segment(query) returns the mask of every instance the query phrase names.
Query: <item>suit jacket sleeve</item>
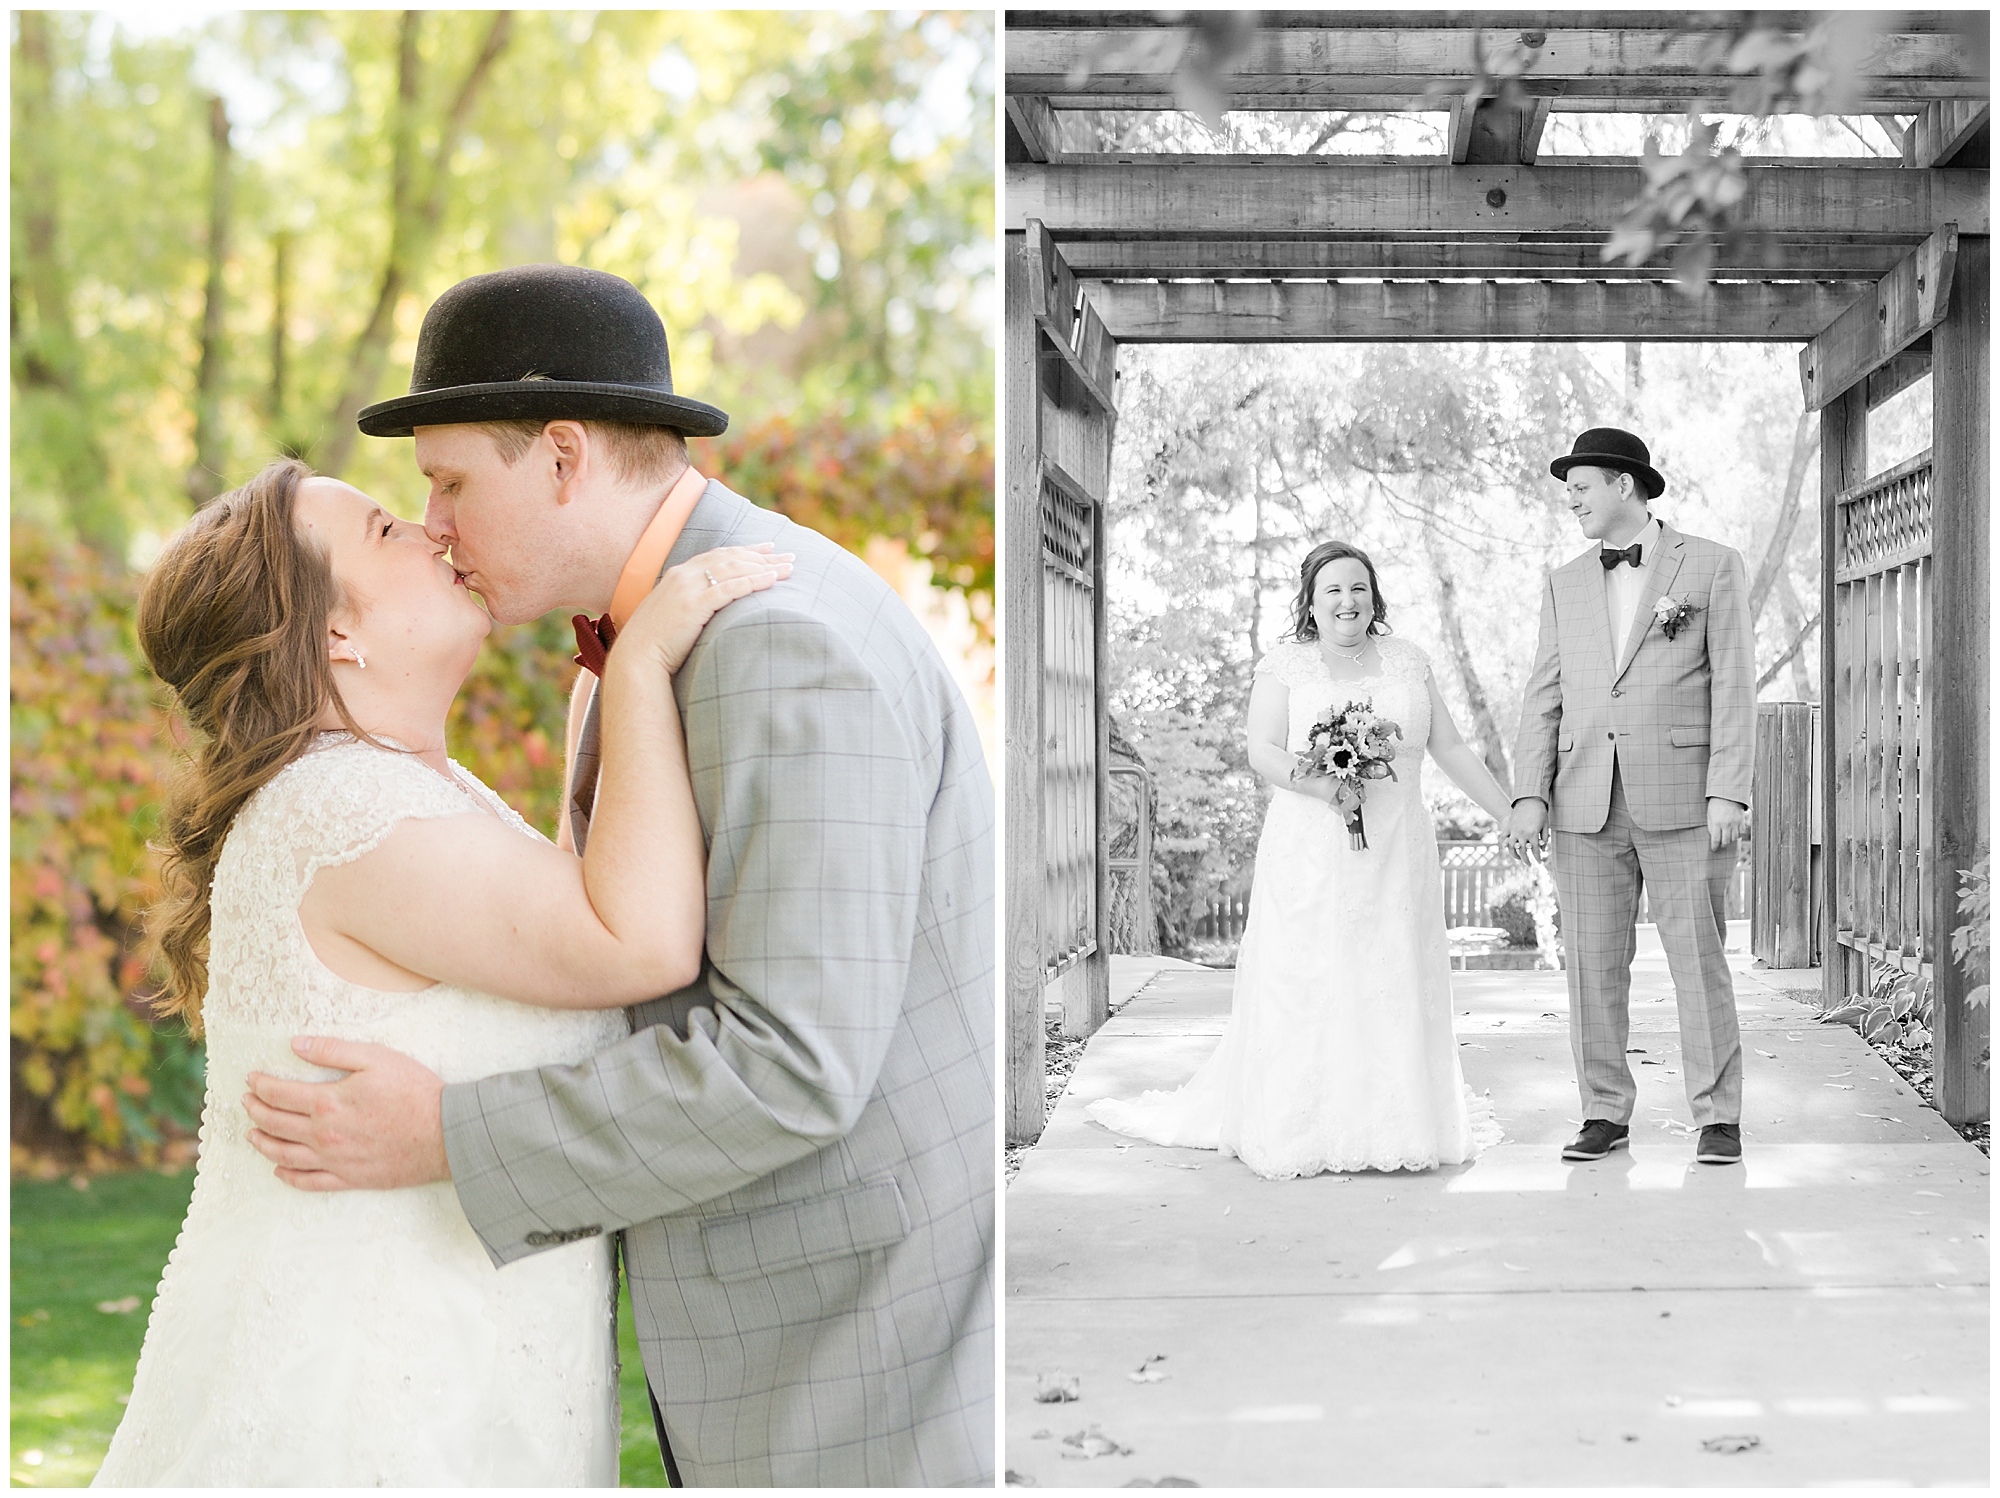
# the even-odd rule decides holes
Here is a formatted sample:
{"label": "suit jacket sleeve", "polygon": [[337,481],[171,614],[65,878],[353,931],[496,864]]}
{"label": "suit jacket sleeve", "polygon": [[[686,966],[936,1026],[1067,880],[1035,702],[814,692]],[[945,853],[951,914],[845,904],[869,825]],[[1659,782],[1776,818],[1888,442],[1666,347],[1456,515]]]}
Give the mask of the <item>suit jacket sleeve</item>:
{"label": "suit jacket sleeve", "polygon": [[1746,568],[1740,553],[1726,547],[1710,595],[1707,640],[1710,668],[1710,751],[1705,795],[1735,801],[1747,807],[1751,802],[1755,705],[1754,632],[1749,607]]}
{"label": "suit jacket sleeve", "polygon": [[453,1178],[463,1210],[497,1264],[577,1236],[620,1229],[732,1192],[846,1135],[869,1100],[901,1011],[916,917],[928,802],[918,765],[884,690],[852,648],[817,620],[768,608],[718,616],[684,669],[680,690],[697,802],[709,838],[707,959],[698,985],[659,1004],[682,1024],[653,1023],[584,1063],[507,1074],[445,1089],[444,1122]]}
{"label": "suit jacket sleeve", "polygon": [[1558,738],[1562,711],[1560,659],[1557,647],[1558,628],[1552,576],[1545,581],[1536,655],[1525,691],[1514,759],[1516,770],[1515,800],[1537,796],[1552,809]]}

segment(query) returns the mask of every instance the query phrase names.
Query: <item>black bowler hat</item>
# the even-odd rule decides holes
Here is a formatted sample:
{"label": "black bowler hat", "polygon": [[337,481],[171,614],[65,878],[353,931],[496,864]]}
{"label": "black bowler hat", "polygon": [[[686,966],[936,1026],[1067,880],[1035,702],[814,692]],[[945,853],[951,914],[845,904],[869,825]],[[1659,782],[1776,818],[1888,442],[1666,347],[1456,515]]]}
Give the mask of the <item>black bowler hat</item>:
{"label": "black bowler hat", "polygon": [[1650,464],[1650,454],[1646,444],[1634,434],[1615,428],[1593,428],[1576,437],[1571,453],[1552,461],[1548,470],[1558,479],[1565,479],[1571,467],[1581,464],[1633,473],[1648,499],[1657,498],[1666,488],[1666,481]]}
{"label": "black bowler hat", "polygon": [[471,277],[445,291],[426,313],[420,332],[408,394],[362,408],[357,423],[364,434],[383,437],[410,436],[414,427],[522,419],[585,419],[667,426],[692,436],[715,436],[726,430],[729,417],[716,407],[673,394],[665,330],[655,310],[636,287],[618,276],[581,267],[537,264]]}

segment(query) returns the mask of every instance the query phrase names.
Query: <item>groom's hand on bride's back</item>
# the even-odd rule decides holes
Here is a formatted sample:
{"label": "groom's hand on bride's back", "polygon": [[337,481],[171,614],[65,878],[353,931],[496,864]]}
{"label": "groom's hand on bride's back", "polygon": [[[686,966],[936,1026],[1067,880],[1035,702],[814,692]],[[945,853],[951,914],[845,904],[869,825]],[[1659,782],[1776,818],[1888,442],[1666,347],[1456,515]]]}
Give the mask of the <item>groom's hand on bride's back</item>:
{"label": "groom's hand on bride's back", "polygon": [[290,1080],[252,1071],[243,1104],[254,1124],[247,1141],[276,1166],[277,1179],[301,1190],[392,1189],[449,1180],[450,1170],[442,1135],[442,1079],[419,1062],[386,1046],[302,1035],[291,1042],[296,1053],[311,1064],[348,1073],[337,1080],[324,1082]]}

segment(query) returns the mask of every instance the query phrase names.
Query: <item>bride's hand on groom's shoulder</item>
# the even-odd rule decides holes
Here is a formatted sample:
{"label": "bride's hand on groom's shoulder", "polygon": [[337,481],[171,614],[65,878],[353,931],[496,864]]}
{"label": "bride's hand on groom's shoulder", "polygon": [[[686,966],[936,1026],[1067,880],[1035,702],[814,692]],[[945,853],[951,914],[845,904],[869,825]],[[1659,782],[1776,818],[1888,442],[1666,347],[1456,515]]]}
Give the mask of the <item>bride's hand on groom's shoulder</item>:
{"label": "bride's hand on groom's shoulder", "polygon": [[620,644],[649,652],[668,672],[678,671],[709,619],[731,601],[767,589],[791,574],[793,553],[776,553],[770,542],[752,546],[729,546],[712,549],[666,571],[620,632]]}

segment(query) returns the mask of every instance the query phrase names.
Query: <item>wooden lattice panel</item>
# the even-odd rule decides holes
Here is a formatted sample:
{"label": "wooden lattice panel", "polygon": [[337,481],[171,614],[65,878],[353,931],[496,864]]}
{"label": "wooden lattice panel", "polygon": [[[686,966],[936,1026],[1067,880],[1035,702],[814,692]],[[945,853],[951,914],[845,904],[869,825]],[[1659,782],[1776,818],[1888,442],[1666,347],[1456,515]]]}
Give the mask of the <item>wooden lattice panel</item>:
{"label": "wooden lattice panel", "polygon": [[1096,628],[1092,577],[1094,516],[1091,504],[1048,477],[1041,490],[1044,603],[1044,656],[1041,688],[1044,743],[1044,823],[1043,956],[1045,977],[1052,978],[1095,948],[1097,904],[1096,745]]}
{"label": "wooden lattice panel", "polygon": [[1044,480],[1041,494],[1043,555],[1044,564],[1058,569],[1088,588],[1091,580],[1092,553],[1091,540],[1091,511],[1088,502],[1074,496],[1052,481]]}
{"label": "wooden lattice panel", "polygon": [[1836,581],[1846,583],[1930,555],[1932,540],[1932,469],[1929,450],[1853,490],[1838,501],[1841,520]]}

